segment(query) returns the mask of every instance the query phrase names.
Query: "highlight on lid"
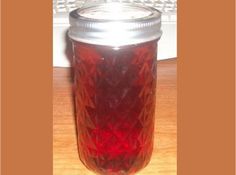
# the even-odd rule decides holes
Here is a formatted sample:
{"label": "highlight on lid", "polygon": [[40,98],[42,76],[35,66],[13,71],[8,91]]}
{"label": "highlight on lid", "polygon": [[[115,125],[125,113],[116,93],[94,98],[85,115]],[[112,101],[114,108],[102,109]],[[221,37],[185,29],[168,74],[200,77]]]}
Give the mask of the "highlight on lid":
{"label": "highlight on lid", "polygon": [[114,46],[120,46],[133,44],[145,42],[160,38],[162,33],[161,28],[161,12],[151,7],[137,5],[126,3],[104,3],[106,4],[94,5],[80,8],[75,10],[71,12],[69,18],[71,26],[69,30],[69,35],[73,40],[94,44]]}

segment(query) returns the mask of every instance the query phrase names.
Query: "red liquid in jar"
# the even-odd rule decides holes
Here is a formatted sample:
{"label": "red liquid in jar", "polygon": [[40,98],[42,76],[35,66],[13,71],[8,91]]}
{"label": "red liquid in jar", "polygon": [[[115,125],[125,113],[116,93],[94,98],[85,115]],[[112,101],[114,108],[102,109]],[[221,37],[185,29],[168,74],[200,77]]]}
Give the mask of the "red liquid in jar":
{"label": "red liquid in jar", "polygon": [[103,175],[124,175],[133,174],[147,165],[151,157],[153,146],[155,100],[156,74],[156,70],[157,40],[130,46],[121,47],[117,49],[112,47],[87,44],[74,41],[74,68],[76,115],[79,154],[82,161],[88,168]]}

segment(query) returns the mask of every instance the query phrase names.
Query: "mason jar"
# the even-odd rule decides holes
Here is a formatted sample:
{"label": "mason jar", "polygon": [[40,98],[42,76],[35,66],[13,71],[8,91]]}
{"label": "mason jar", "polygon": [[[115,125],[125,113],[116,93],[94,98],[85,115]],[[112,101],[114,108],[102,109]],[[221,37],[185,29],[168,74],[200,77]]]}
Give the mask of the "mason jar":
{"label": "mason jar", "polygon": [[73,42],[74,62],[74,87],[76,114],[77,139],[79,154],[81,160],[87,168],[102,175],[126,175],[133,174],[147,165],[150,160],[153,148],[156,91],[157,69],[157,43],[161,36],[161,12],[151,7],[137,5],[124,3],[103,3],[80,8],[71,12],[69,17],[70,23],[69,36]]}

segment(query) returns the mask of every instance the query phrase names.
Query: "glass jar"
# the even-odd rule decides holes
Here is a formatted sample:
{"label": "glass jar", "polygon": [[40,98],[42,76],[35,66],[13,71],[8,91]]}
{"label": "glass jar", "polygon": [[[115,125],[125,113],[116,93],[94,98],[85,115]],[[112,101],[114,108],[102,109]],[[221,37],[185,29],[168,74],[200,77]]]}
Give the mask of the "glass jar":
{"label": "glass jar", "polygon": [[74,73],[75,95],[77,135],[79,154],[80,158],[87,168],[100,174],[105,175],[124,175],[133,174],[147,165],[150,160],[153,147],[155,102],[157,58],[157,43],[162,33],[160,29],[161,23],[161,13],[157,10],[150,7],[121,3],[108,3],[106,4],[97,4],[75,10],[70,13],[70,23],[69,36],[73,42],[74,60]]}

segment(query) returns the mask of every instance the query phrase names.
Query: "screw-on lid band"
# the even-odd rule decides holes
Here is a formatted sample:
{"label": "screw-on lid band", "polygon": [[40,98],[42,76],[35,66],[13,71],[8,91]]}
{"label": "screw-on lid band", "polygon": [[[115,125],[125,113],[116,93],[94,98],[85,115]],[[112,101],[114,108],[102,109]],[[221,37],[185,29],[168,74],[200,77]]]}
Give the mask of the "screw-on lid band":
{"label": "screw-on lid band", "polygon": [[151,7],[142,6],[138,5],[123,3],[105,3],[103,4],[90,6],[88,7],[84,7],[75,10],[70,13],[70,23],[69,36],[74,40],[92,44],[112,46],[119,46],[135,44],[141,43],[153,40],[160,38],[161,34],[161,12]]}

